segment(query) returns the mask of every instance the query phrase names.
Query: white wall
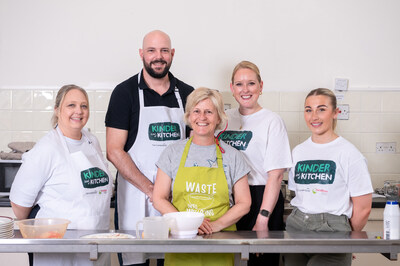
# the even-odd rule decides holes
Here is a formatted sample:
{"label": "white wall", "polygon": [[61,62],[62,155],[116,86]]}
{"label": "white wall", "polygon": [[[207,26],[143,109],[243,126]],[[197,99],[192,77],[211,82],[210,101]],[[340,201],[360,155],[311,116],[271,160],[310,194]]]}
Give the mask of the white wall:
{"label": "white wall", "polygon": [[[350,88],[339,102],[350,106],[350,119],[339,121],[337,129],[338,133],[354,143],[367,159],[374,187],[383,187],[383,180],[399,178],[400,174],[400,1],[396,0],[262,0],[145,1],[122,0],[116,1],[94,0],[0,0],[0,151],[9,151],[7,144],[12,141],[36,141],[50,129],[50,120],[56,92],[63,84],[74,83],[90,90],[91,115],[87,125],[99,139],[105,152],[105,132],[104,119],[111,91],[115,85],[138,72],[142,65],[138,53],[144,34],[154,29],[161,29],[170,34],[176,54],[172,69],[175,75],[195,87],[206,86],[223,91],[224,100],[235,107],[236,103],[228,90],[231,72],[235,64],[244,59],[254,61],[260,67],[264,81],[264,92],[260,100],[261,105],[278,113],[286,123],[292,148],[306,139],[310,133],[303,120],[303,100],[309,90],[319,87],[333,88],[335,77],[350,79]],[[397,142],[396,154],[377,154],[375,150],[376,142]]]}
{"label": "white wall", "polygon": [[171,70],[176,76],[196,87],[205,86],[221,90],[228,90],[230,75],[235,64],[244,59],[254,61],[261,69],[266,89],[276,91],[306,91],[318,87],[333,88],[334,78],[341,77],[350,79],[350,90],[381,89],[400,89],[400,15],[400,0],[275,0],[206,0],[200,1],[168,0],[139,1],[127,0],[112,1],[104,0],[67,1],[59,0],[0,0],[0,89],[31,88],[47,88],[56,89],[67,83],[75,83],[89,89],[111,89],[118,83],[136,73],[142,66],[137,52],[144,34],[153,29],[161,29],[170,34],[177,53]]}

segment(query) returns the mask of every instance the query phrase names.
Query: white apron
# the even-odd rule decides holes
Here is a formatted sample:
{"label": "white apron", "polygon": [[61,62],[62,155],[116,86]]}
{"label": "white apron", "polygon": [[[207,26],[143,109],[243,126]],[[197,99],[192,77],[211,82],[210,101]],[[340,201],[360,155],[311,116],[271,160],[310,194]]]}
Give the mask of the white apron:
{"label": "white apron", "polygon": [[[71,178],[66,179],[66,191],[61,195],[57,201],[53,201],[42,205],[36,217],[56,217],[69,219],[71,222],[67,229],[85,229],[90,230],[94,229],[105,230],[109,229],[110,215],[110,200],[112,192],[112,176],[103,161],[84,129],[82,138],[86,141],[83,145],[87,145],[90,155],[86,156],[82,151],[75,152],[70,154],[65,138],[59,128],[56,128],[60,144],[60,148],[64,154],[70,171],[64,175]],[[109,254],[102,254],[96,262],[89,261],[89,254],[46,254],[36,253],[34,256],[34,265],[64,266],[99,265],[110,265],[110,258]],[[48,207],[54,210],[60,210],[52,213]]]}
{"label": "white apron", "polygon": [[[177,87],[174,92],[180,108],[171,108],[163,106],[154,106],[144,107],[144,101],[143,90],[138,87],[140,108],[139,115],[138,133],[134,144],[128,152],[139,170],[154,184],[157,168],[155,164],[165,147],[177,140],[185,139],[185,124],[183,120],[184,110],[181,98]],[[147,195],[131,184],[122,177],[118,171],[117,181],[118,179],[117,193],[118,217],[119,229],[128,230],[135,230],[136,223],[144,217],[151,216],[160,216],[160,213],[154,208]],[[123,265],[142,263],[147,259],[146,254],[140,253],[122,253]],[[138,75],[138,84],[140,83],[141,71]]]}

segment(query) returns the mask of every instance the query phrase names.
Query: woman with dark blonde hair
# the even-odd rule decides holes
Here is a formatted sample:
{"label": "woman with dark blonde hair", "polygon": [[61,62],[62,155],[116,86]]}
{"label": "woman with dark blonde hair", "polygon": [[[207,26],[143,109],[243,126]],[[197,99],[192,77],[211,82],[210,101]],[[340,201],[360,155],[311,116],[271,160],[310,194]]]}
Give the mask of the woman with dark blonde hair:
{"label": "woman with dark blonde hair", "polygon": [[[248,176],[252,201],[250,212],[237,223],[238,230],[266,231],[271,230],[284,230],[283,214],[284,208],[284,197],[280,191],[283,174],[292,164],[288,136],[284,122],[276,113],[264,108],[259,104],[258,100],[263,90],[263,84],[258,67],[250,61],[241,61],[233,70],[230,87],[235,99],[239,103],[239,108],[227,110],[228,120],[228,126],[226,131],[221,134],[221,139],[242,152],[251,169]],[[250,254],[249,265],[279,265],[280,254]]]}
{"label": "woman with dark blonde hair", "polygon": [[[112,177],[108,169],[108,165],[102,153],[100,146],[96,137],[83,128],[89,119],[89,103],[88,96],[85,90],[75,85],[66,85],[59,90],[56,99],[52,121],[54,129],[50,131],[28,152],[21,157],[23,162],[16,176],[11,188],[10,197],[12,208],[17,219],[36,218],[64,218],[70,220],[69,229],[98,230],[109,230],[110,211],[110,200],[112,193]],[[78,265],[94,265],[85,254],[52,254],[38,253],[33,256],[33,265],[49,265],[53,266]],[[105,254],[100,257],[101,265],[110,265],[109,255]]]}
{"label": "woman with dark blonde hair", "polygon": [[[163,214],[180,211],[204,212],[205,218],[198,231],[199,234],[210,234],[224,230],[236,230],[235,223],[249,211],[251,201],[247,179],[247,175],[250,170],[240,152],[222,142],[218,142],[214,136],[215,128],[222,128],[226,123],[226,117],[223,107],[222,97],[218,91],[205,88],[198,88],[188,96],[185,111],[185,122],[193,129],[191,138],[179,141],[168,146],[161,155],[157,163],[158,171],[153,194],[154,207]],[[165,265],[233,265],[233,254],[165,254]],[[202,189],[198,191],[188,190],[188,183],[196,187],[209,188],[213,189]]]}
{"label": "woman with dark blonde hair", "polygon": [[[341,231],[361,231],[366,224],[371,208],[373,190],[367,165],[366,160],[356,147],[335,132],[338,112],[336,97],[329,89],[320,88],[311,91],[306,97],[304,107],[304,119],[312,134],[307,140],[294,148],[292,153],[294,163],[289,174],[289,189],[296,193],[290,204],[295,207],[287,220],[286,228],[287,232],[300,231],[324,231],[328,232]],[[352,254],[332,254],[285,254],[285,265],[351,265]]]}

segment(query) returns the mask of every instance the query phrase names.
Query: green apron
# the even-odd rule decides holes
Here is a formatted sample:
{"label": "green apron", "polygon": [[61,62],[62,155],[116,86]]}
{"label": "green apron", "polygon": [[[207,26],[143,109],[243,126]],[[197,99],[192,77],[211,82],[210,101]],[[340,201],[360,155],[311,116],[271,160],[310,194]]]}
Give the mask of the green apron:
{"label": "green apron", "polygon": [[[185,167],[185,164],[192,140],[190,137],[183,152],[178,171],[174,182],[173,191],[173,199],[172,203],[178,211],[191,211],[204,213],[205,217],[210,219],[211,221],[215,221],[229,210],[229,193],[228,186],[222,163],[222,153],[216,144],[216,148],[218,168],[200,167]],[[172,254],[165,254],[165,266],[173,265],[196,266],[205,265],[226,266],[234,264],[234,255],[227,253],[208,253],[204,254],[198,253],[176,253]],[[236,231],[236,224],[224,229],[224,231]]]}

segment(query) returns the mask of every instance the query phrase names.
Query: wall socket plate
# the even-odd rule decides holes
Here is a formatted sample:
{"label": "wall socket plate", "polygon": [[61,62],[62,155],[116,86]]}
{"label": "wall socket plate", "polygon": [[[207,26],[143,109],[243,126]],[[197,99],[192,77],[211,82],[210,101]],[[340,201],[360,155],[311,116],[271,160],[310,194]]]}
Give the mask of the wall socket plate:
{"label": "wall socket plate", "polygon": [[392,154],[396,153],[396,149],[397,143],[395,142],[377,142],[376,145],[376,153],[387,154]]}
{"label": "wall socket plate", "polygon": [[350,113],[349,105],[347,104],[339,104],[341,105],[337,105],[338,109],[339,109],[339,113],[337,119],[340,120],[349,120],[349,111]]}

